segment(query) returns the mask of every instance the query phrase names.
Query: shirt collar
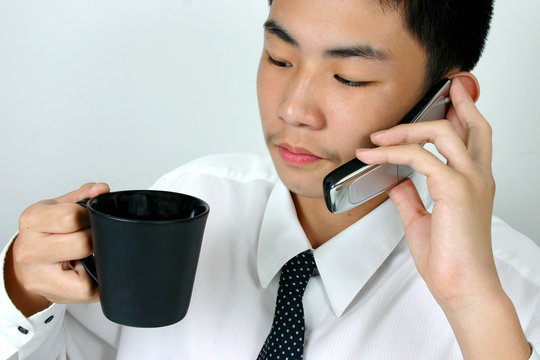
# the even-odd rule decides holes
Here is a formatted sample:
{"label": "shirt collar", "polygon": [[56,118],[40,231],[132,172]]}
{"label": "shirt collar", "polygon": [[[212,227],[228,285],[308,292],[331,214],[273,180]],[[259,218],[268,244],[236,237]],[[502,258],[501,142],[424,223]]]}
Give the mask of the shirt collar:
{"label": "shirt collar", "polygon": [[[341,316],[357,294],[390,254],[403,237],[404,233],[399,214],[391,200],[387,200],[361,219],[318,248],[314,250],[314,256],[318,271],[332,308],[336,316]],[[299,222],[289,190],[279,180],[270,195],[261,226],[257,257],[257,268],[261,284],[265,289],[287,261],[301,252],[312,248]],[[424,177],[415,173],[412,177],[419,191],[420,196],[426,205],[429,200]]]}
{"label": "shirt collar", "polygon": [[304,232],[298,220],[295,208],[289,191],[281,181],[278,181],[270,194],[260,230],[257,258],[257,268],[262,287],[266,288],[271,281],[279,272],[283,265],[289,260],[298,254],[306,250],[311,249],[311,245]]}

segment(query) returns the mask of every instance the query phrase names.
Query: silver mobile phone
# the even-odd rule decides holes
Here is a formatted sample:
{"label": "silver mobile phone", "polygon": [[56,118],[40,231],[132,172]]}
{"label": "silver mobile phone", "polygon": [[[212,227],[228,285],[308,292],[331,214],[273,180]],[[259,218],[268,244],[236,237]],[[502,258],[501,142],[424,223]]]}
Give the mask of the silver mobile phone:
{"label": "silver mobile phone", "polygon": [[[379,164],[368,165],[357,159],[353,159],[328,174],[323,181],[323,187],[326,204],[330,211],[337,214],[345,212],[364,203],[403,181],[414,172],[410,166],[390,164]],[[400,123],[412,123],[440,119],[444,119],[450,105],[449,92],[451,81],[445,78],[436,84],[403,119]]]}

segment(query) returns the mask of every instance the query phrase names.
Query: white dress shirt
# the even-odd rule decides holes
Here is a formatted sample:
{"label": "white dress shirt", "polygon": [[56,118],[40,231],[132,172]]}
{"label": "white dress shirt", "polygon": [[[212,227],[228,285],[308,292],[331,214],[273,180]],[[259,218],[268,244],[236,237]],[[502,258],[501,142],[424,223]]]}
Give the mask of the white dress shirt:
{"label": "white dress shirt", "polygon": [[[187,193],[206,200],[211,208],[204,237],[188,316],[176,324],[162,328],[146,329],[119,326],[104,318],[99,304],[81,305],[55,305],[26,319],[11,303],[1,280],[0,289],[0,358],[41,359],[255,359],[271,328],[280,270],[289,259],[311,246],[297,219],[290,193],[280,181],[268,157],[250,154],[233,154],[207,157],[188,164],[162,177],[152,188]],[[304,297],[306,330],[305,359],[461,359],[460,350],[445,315],[431,295],[416,269],[408,249],[398,212],[389,200],[313,252],[318,272],[309,282]],[[531,241],[495,217],[492,226],[494,256],[503,287],[513,302],[528,340],[536,349],[540,349],[540,249]],[[416,175],[414,180],[426,205],[432,206],[423,177]],[[530,359],[540,360],[536,351]],[[0,259],[3,264],[5,249]]]}

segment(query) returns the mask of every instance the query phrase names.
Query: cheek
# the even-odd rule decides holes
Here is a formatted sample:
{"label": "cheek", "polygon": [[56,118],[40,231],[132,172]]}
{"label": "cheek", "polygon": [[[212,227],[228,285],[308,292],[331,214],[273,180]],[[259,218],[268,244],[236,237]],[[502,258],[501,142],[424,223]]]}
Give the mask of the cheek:
{"label": "cheek", "polygon": [[372,145],[369,139],[370,134],[385,127],[386,119],[385,120],[384,103],[379,96],[372,96],[366,91],[362,93],[363,89],[353,89],[359,93],[354,96],[348,96],[336,98],[332,101],[330,108],[332,121],[328,121],[328,124],[332,126],[335,139],[339,139],[340,147],[345,151],[353,153],[356,148],[361,147],[368,147]]}
{"label": "cheek", "polygon": [[276,115],[276,109],[278,102],[275,77],[272,77],[267,68],[267,64],[260,64],[257,76],[257,93],[260,113],[263,129],[266,133],[266,126]]}
{"label": "cheek", "polygon": [[353,89],[355,94],[347,96],[338,96],[332,97],[330,108],[334,121],[328,122],[333,125],[334,138],[339,138],[343,149],[348,149],[362,147],[369,147],[373,146],[369,137],[374,132],[392,127],[400,121],[402,115],[406,112],[401,104],[396,104],[397,92],[391,86],[378,89]]}

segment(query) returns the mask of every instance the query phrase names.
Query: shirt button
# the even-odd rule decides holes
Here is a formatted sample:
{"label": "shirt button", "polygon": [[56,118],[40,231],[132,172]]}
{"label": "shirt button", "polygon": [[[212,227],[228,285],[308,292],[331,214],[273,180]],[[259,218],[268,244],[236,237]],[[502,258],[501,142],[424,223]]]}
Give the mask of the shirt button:
{"label": "shirt button", "polygon": [[44,323],[46,324],[50,322],[54,319],[54,315],[52,315],[46,319]]}
{"label": "shirt button", "polygon": [[29,331],[21,326],[18,327],[19,332],[21,332],[21,333],[26,335],[26,333],[27,335]]}

